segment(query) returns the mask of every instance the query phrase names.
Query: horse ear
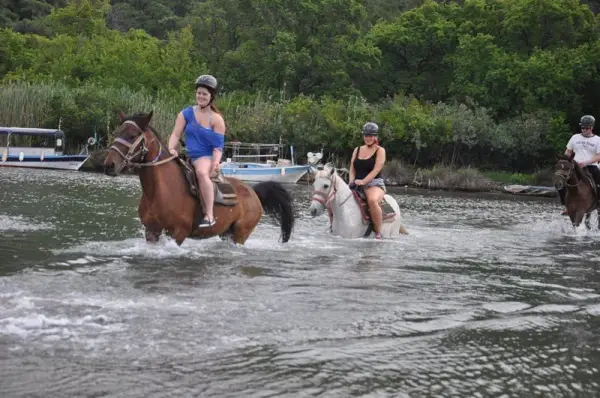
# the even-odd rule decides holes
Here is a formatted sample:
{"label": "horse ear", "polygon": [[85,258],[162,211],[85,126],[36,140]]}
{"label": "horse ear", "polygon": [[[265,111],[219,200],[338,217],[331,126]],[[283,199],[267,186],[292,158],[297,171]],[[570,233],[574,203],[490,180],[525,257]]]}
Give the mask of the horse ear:
{"label": "horse ear", "polygon": [[331,177],[336,171],[335,167],[331,167],[330,170],[329,174],[330,174]]}
{"label": "horse ear", "polygon": [[151,110],[148,115],[147,118],[148,120],[148,124],[152,118],[153,114],[153,110]]}
{"label": "horse ear", "polygon": [[572,161],[573,160],[575,156],[575,152],[572,152],[570,156],[569,157],[569,161]]}
{"label": "horse ear", "polygon": [[121,123],[125,120],[126,116],[121,110],[119,113],[119,116]]}

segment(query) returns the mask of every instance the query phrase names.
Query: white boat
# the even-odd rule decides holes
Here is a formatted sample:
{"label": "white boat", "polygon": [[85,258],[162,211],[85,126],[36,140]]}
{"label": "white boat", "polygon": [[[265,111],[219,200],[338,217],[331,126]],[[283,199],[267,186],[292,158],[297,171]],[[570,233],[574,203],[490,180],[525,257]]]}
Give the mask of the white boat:
{"label": "white boat", "polygon": [[221,163],[221,171],[224,176],[234,177],[249,182],[276,181],[284,183],[296,183],[314,168],[311,164],[303,165],[296,165],[294,159],[293,146],[290,146],[290,159],[284,159],[283,157],[286,145],[280,144],[241,143],[236,141],[225,145],[225,153],[231,152],[231,156]]}
{"label": "white boat", "polygon": [[64,154],[64,143],[65,137],[64,132],[59,129],[26,128],[14,127],[0,127],[0,166],[5,167],[13,167],[36,168],[71,170],[79,170],[89,157],[86,146],[85,152],[76,155]]}

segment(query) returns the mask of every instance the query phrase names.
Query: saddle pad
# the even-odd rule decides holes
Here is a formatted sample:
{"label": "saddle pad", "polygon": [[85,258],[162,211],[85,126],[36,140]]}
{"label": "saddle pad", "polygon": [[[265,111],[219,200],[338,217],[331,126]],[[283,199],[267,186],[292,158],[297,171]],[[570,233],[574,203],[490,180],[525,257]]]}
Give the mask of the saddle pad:
{"label": "saddle pad", "polygon": [[[237,194],[234,187],[220,176],[216,178],[212,179],[214,190],[214,203],[219,205],[230,206],[238,205]],[[202,200],[194,167],[187,161],[179,160],[187,183],[190,194],[201,203]]]}
{"label": "saddle pad", "polygon": [[[371,224],[371,218],[367,202],[357,191],[353,191],[353,195],[360,208],[363,222],[365,224]],[[396,213],[388,202],[384,198],[379,205],[382,211],[383,219],[383,223],[391,222],[395,219]]]}

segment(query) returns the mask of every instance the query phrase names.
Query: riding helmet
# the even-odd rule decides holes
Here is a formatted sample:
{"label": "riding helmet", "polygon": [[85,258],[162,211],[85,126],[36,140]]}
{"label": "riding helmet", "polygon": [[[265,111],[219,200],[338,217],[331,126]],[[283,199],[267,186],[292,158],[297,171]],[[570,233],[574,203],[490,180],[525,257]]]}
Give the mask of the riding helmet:
{"label": "riding helmet", "polygon": [[595,124],[595,119],[593,116],[589,115],[585,115],[581,118],[580,122],[580,126],[585,127],[593,127]]}
{"label": "riding helmet", "polygon": [[367,122],[363,127],[362,129],[363,135],[368,136],[377,136],[379,128],[377,124],[373,122]]}
{"label": "riding helmet", "polygon": [[217,90],[218,85],[217,81],[215,77],[211,75],[202,75],[197,78],[195,84],[197,89],[199,87],[204,87],[214,92],[218,91]]}

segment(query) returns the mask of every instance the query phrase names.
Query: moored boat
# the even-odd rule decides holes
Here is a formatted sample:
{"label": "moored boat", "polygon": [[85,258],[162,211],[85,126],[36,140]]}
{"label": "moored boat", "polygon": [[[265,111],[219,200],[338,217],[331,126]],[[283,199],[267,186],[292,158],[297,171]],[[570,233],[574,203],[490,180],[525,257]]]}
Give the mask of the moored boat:
{"label": "moored boat", "polygon": [[296,183],[312,170],[312,164],[302,165],[295,164],[293,146],[289,146],[290,154],[290,159],[283,158],[284,152],[287,146],[280,143],[276,144],[244,143],[235,141],[225,145],[226,154],[229,152],[231,156],[221,163],[221,173],[226,176],[234,177],[249,182],[276,181],[284,183]]}
{"label": "moored boat", "polygon": [[25,128],[17,127],[0,127],[0,166],[7,167],[14,167],[37,168],[71,170],[79,170],[89,157],[88,153],[72,154],[64,154],[65,136],[64,132],[59,129]]}

